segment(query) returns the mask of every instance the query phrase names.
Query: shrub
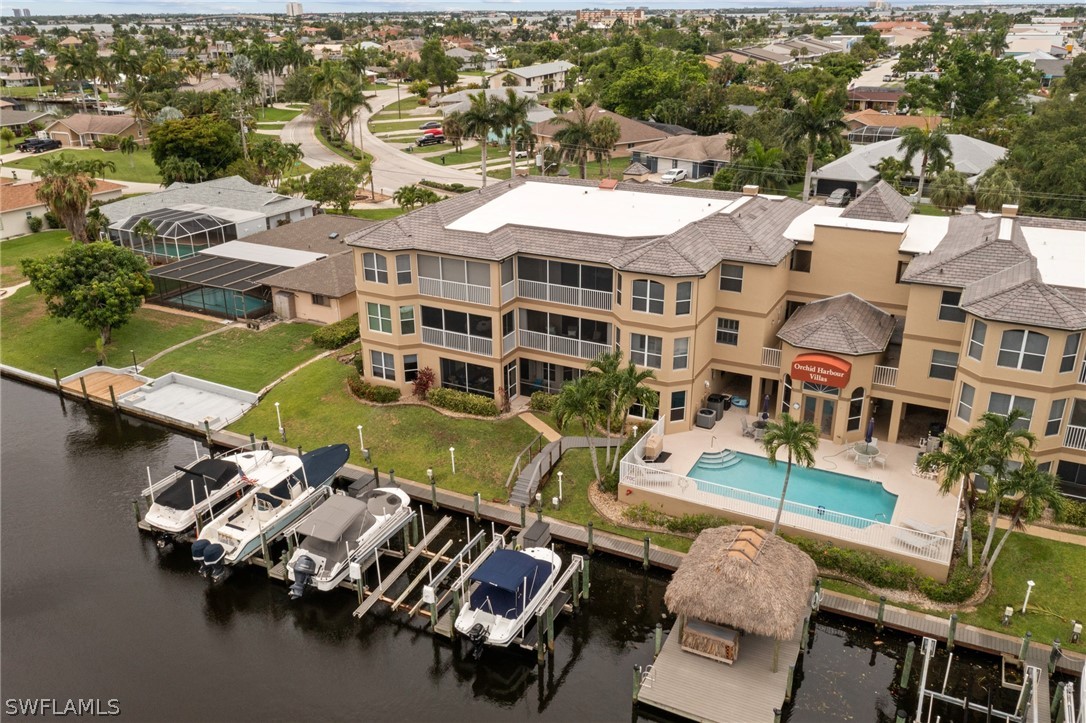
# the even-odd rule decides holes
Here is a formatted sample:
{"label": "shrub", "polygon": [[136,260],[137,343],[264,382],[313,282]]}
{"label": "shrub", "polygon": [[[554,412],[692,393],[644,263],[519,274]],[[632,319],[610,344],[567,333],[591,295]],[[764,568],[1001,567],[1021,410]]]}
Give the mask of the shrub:
{"label": "shrub", "polygon": [[364,374],[364,360],[362,355],[359,353],[353,356],[351,362],[354,367],[359,374],[360,375]]}
{"label": "shrub", "polygon": [[398,401],[401,395],[399,388],[383,385],[370,384],[360,377],[354,376],[348,377],[348,385],[352,393],[359,398],[376,403],[385,404]]}
{"label": "shrub", "polygon": [[1058,522],[1086,528],[1086,503],[1065,499],[1062,511],[1055,515],[1055,520]]}
{"label": "shrub", "polygon": [[961,603],[970,598],[978,589],[981,578],[980,566],[971,568],[960,560],[950,573],[946,583],[940,583],[931,578],[924,578],[919,581],[918,590],[933,601],[944,603]]}
{"label": "shrub", "polygon": [[534,411],[545,412],[552,412],[558,397],[557,395],[541,391],[535,391],[530,397],[529,408]]}
{"label": "shrub", "polygon": [[428,398],[429,393],[436,383],[436,373],[429,367],[425,367],[421,369],[413,382],[413,395],[418,399],[424,401]]}
{"label": "shrub", "polygon": [[27,223],[31,233],[37,233],[41,231],[43,226],[43,218],[36,216],[32,216],[27,218]]}
{"label": "shrub", "polygon": [[484,396],[438,387],[429,391],[428,396],[429,401],[436,406],[455,412],[483,416],[497,416],[499,412],[498,407],[494,400]]}
{"label": "shrub", "polygon": [[43,215],[44,221],[48,229],[57,229],[62,228],[62,224],[56,214],[50,210],[46,210]]}
{"label": "shrub", "polygon": [[313,342],[319,347],[325,349],[334,349],[339,348],[359,338],[360,334],[358,323],[358,315],[356,314],[348,318],[320,328],[313,335]]}
{"label": "shrub", "polygon": [[685,514],[676,518],[669,518],[664,525],[671,532],[697,534],[704,530],[730,524],[730,520],[710,514]]}
{"label": "shrub", "polygon": [[787,537],[788,541],[796,545],[810,556],[819,567],[837,571],[864,581],[875,586],[892,589],[909,589],[918,579],[918,573],[912,566],[886,559],[869,552],[852,550],[835,546],[829,542],[817,541],[799,537]]}
{"label": "shrub", "polygon": [[623,515],[627,520],[636,523],[654,526],[664,526],[671,518],[665,514],[654,509],[644,502],[637,505],[631,506],[624,510]]}
{"label": "shrub", "polygon": [[418,185],[429,187],[456,193],[461,193],[478,189],[474,187],[470,187],[458,182],[450,183],[446,184],[441,182],[423,179],[418,182]]}
{"label": "shrub", "polygon": [[108,151],[118,150],[120,144],[120,138],[116,135],[104,135],[94,141],[94,147]]}

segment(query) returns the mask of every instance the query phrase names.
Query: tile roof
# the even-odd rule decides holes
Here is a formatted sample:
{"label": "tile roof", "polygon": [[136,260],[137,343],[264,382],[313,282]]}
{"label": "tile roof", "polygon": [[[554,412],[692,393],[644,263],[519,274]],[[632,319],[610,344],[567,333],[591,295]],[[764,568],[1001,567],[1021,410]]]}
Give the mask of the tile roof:
{"label": "tile roof", "polygon": [[79,134],[120,134],[136,123],[135,118],[129,115],[104,115],[77,113],[65,118],[54,121],[47,126],[44,130],[49,131],[57,125],[62,125]]}
{"label": "tile roof", "polygon": [[[247,242],[332,255],[346,250],[345,239],[349,234],[377,225],[376,221],[332,214],[319,214],[312,217],[297,221],[251,235],[245,238]],[[337,234],[336,238],[330,238],[330,234]]]}
{"label": "tile roof", "polygon": [[887,101],[899,101],[905,94],[904,88],[864,87],[848,88],[847,94],[848,100]]}
{"label": "tile roof", "polygon": [[[620,129],[620,136],[615,147],[625,144],[667,139],[670,134],[641,122],[603,109],[597,105],[592,105],[588,110],[588,115],[590,122],[602,117],[609,117],[617,123]],[[565,126],[557,121],[559,117],[563,117],[573,121],[575,111],[569,111],[565,115],[539,123],[532,129],[538,137],[551,138]]]}
{"label": "tile roof", "polygon": [[[876,166],[884,158],[891,155],[900,160],[904,159],[904,152],[901,147],[902,141],[899,137],[854,148],[851,152],[817,169],[812,176],[816,178],[865,182],[873,180],[879,176]],[[956,169],[970,176],[982,173],[1007,153],[1005,148],[961,134],[948,134],[952,152],[950,159]],[[917,153],[912,162],[912,177],[919,175],[921,155]]]}
{"label": "tile roof", "polygon": [[733,137],[729,132],[711,136],[683,135],[675,136],[643,146],[637,151],[658,157],[703,162],[712,160],[727,162],[731,160],[731,152],[729,148],[729,143]]}
{"label": "tile roof", "polygon": [[886,349],[895,327],[894,317],[851,293],[841,295],[809,303],[797,310],[780,329],[777,336],[794,347],[850,355],[859,355],[881,353]]}
{"label": "tile roof", "polygon": [[925,129],[932,129],[937,127],[945,120],[940,116],[907,115],[894,113],[884,113],[873,108],[844,115],[845,122],[856,127],[893,127],[897,128],[914,127]]}
{"label": "tile roof", "polygon": [[623,175],[640,176],[651,173],[651,170],[639,162],[633,162],[623,171]]}
{"label": "tile roof", "polygon": [[1032,258],[1019,223],[1013,223],[1013,233],[1007,238],[999,238],[1002,218],[968,215],[952,217],[949,222],[947,233],[931,253],[920,255],[913,259],[901,277],[904,282],[963,288],[990,275],[996,270],[1004,269]]}
{"label": "tile roof", "polygon": [[1017,323],[1069,330],[1086,329],[1086,312],[1080,301],[1077,305],[1058,289],[1043,282],[1035,259],[1031,258],[990,275],[966,287],[962,294],[960,305],[966,311],[982,318],[1000,322]]}
{"label": "tile roof", "polygon": [[337,299],[356,291],[353,254],[347,250],[314,262],[280,272],[261,279],[261,283],[270,286],[325,296]]}
{"label": "tile roof", "polygon": [[302,198],[296,198],[279,194],[269,188],[252,184],[237,176],[233,176],[200,183],[174,183],[162,191],[122,200],[101,207],[101,211],[114,223],[136,214],[193,203],[198,204],[240,210],[261,212],[266,216],[274,216],[294,210],[316,207],[315,202]]}
{"label": "tile roof", "polygon": [[899,223],[906,221],[913,211],[911,204],[886,182],[880,180],[877,184],[862,194],[841,213],[840,218],[852,218]]}
{"label": "tile roof", "polygon": [[0,114],[0,126],[5,127],[24,125],[35,121],[52,120],[53,118],[52,114],[47,112],[15,110],[4,108]]}
{"label": "tile roof", "polygon": [[[41,185],[42,181],[30,181],[32,182],[5,184],[0,195],[0,212],[6,212],[37,207],[42,207],[46,205],[37,199],[36,192]],[[92,198],[98,196],[115,191],[123,190],[125,186],[108,181],[95,179],[95,188],[92,192]]]}
{"label": "tile roof", "polygon": [[[434,204],[348,236],[348,245],[387,250],[417,250],[498,261],[517,253],[523,253],[610,265],[621,270],[668,276],[704,275],[723,260],[775,265],[791,251],[794,243],[783,235],[792,221],[810,208],[792,198],[751,197],[731,213],[718,212],[663,236],[629,238],[517,225],[515,217],[489,234],[447,229],[449,224],[524,183],[554,183],[595,188],[599,183],[574,179],[530,178],[519,177]],[[682,196],[726,201],[744,198],[741,194],[626,183],[617,187],[626,192]]]}

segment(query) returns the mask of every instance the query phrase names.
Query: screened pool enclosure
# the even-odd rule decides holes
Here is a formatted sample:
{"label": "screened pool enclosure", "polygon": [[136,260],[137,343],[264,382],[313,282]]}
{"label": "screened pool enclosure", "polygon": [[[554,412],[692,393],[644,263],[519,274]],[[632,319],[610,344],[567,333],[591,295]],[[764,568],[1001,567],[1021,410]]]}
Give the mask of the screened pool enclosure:
{"label": "screened pool enclosure", "polygon": [[148,258],[154,264],[192,257],[201,250],[238,239],[236,222],[203,212],[190,210],[164,208],[134,215],[110,228],[111,238],[125,247]]}
{"label": "screened pool enclosure", "polygon": [[155,292],[150,301],[204,314],[231,319],[258,318],[272,312],[271,289],[262,283],[262,279],[285,270],[290,267],[239,259],[200,254],[193,257],[150,270]]}

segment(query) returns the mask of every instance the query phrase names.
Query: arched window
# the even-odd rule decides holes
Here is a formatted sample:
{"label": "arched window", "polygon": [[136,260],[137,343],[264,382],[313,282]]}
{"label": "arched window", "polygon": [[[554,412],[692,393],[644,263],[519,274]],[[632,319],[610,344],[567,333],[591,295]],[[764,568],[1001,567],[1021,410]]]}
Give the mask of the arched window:
{"label": "arched window", "polygon": [[865,395],[865,391],[863,387],[858,387],[852,392],[848,410],[847,431],[855,431],[860,429],[862,424],[863,403]]}

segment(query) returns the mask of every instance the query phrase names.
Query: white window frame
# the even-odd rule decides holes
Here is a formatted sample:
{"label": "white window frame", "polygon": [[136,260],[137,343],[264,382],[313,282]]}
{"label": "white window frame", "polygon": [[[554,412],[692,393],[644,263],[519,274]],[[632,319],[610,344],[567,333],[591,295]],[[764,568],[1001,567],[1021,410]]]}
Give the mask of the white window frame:
{"label": "white window frame", "polygon": [[[1049,337],[1039,332],[1025,329],[1006,329],[1001,336],[999,351],[996,362],[998,367],[1016,369],[1024,371],[1043,372],[1045,358],[1047,352]],[[1027,351],[1030,341],[1033,336],[1042,338],[1044,342],[1044,351],[1040,353]],[[1006,346],[1008,335],[1021,332],[1022,336],[1021,344],[1016,348]],[[1027,359],[1035,360],[1039,358],[1040,362],[1039,367],[1035,369],[1023,365]],[[1002,363],[1004,354],[1010,355],[1016,358],[1013,364]]]}
{"label": "white window frame", "polygon": [[689,337],[683,337],[674,339],[673,361],[672,370],[684,370],[688,368],[689,360]]}
{"label": "white window frame", "polygon": [[398,286],[412,283],[412,271],[411,258],[410,254],[398,254],[395,258],[397,281]]}
{"label": "white window frame", "polygon": [[972,327],[967,349],[967,355],[974,360],[980,361],[982,358],[986,336],[987,324],[979,319],[975,319]]}
{"label": "white window frame", "polygon": [[[1008,394],[1000,392],[991,392],[989,398],[988,412],[1007,417],[1011,410],[1018,409],[1026,413],[1026,415],[1020,418],[1015,424],[1015,428],[1024,429],[1028,430],[1032,421],[1032,417],[1036,410],[1036,399],[1013,394]],[[993,404],[997,396],[1007,398],[1009,403],[1005,412],[993,408]],[[1028,409],[1019,402],[1029,401]]]}
{"label": "white window frame", "polygon": [[1048,417],[1045,428],[1044,437],[1055,436],[1060,434],[1068,400],[1064,398],[1052,400]]}
{"label": "white window frame", "polygon": [[[687,403],[687,395],[686,390],[671,391],[669,413],[669,421],[673,422],[677,422],[685,420],[685,415]],[[676,395],[682,395],[682,402],[680,406],[676,406]]]}
{"label": "white window frame", "polygon": [[365,252],[363,255],[363,261],[364,279],[369,282],[379,283],[384,284],[388,284],[387,258],[383,255],[372,252]]}
{"label": "white window frame", "polygon": [[[417,329],[415,321],[414,305],[405,305],[399,307],[399,313],[400,331],[401,335],[412,335],[416,333]],[[405,328],[406,324],[410,324],[410,331]]]}
{"label": "white window frame", "polygon": [[394,358],[392,354],[375,350],[370,350],[370,375],[388,381],[396,381]]}
{"label": "white window frame", "polygon": [[[632,285],[632,310],[639,312],[660,315],[664,314],[665,306],[665,290],[663,284],[649,279],[635,279]],[[639,294],[639,285],[642,285],[643,294]]]}
{"label": "white window frame", "polygon": [[[938,319],[942,321],[949,321],[955,323],[964,323],[966,316],[965,311],[960,307],[960,303],[962,292],[959,290],[943,290],[941,295],[939,308]],[[947,298],[948,294],[953,296],[956,295],[956,300],[952,303],[948,303]]]}
{"label": "white window frame", "polygon": [[[631,333],[630,338],[631,346],[630,357],[631,361],[638,365],[649,368],[658,369],[662,368],[663,341],[661,337],[635,333]],[[649,346],[656,346],[656,351],[651,350]]]}
{"label": "white window frame", "polygon": [[734,346],[738,346],[740,328],[740,324],[739,320],[722,317],[718,317],[716,331],[716,343]]}
{"label": "white window frame", "polygon": [[[744,266],[736,264],[722,263],[720,267],[719,284],[719,290],[737,293],[741,293],[743,289],[744,271]],[[726,288],[729,286],[735,286],[737,281],[738,288]],[[728,271],[732,273],[725,273]]]}
{"label": "white window frame", "polygon": [[[956,416],[967,423],[971,422],[971,418],[975,401],[976,388],[968,384],[963,382],[959,394],[958,404],[956,410]],[[969,390],[968,396],[970,401],[966,402],[966,390]],[[965,414],[963,416],[963,410],[965,410]]]}
{"label": "white window frame", "polygon": [[688,281],[677,283],[676,292],[676,303],[675,312],[677,316],[690,315],[692,307],[692,283]]}
{"label": "white window frame", "polygon": [[[942,380],[953,381],[959,361],[959,357],[958,353],[945,350],[933,349],[929,369],[929,378]],[[941,370],[945,369],[949,369],[949,376],[940,376],[935,373],[937,368]],[[944,359],[940,361],[936,360],[937,355],[945,355]]]}
{"label": "white window frame", "polygon": [[367,312],[368,324],[370,331],[387,334],[392,334],[392,329],[391,309],[388,305],[372,302],[367,302]]}

